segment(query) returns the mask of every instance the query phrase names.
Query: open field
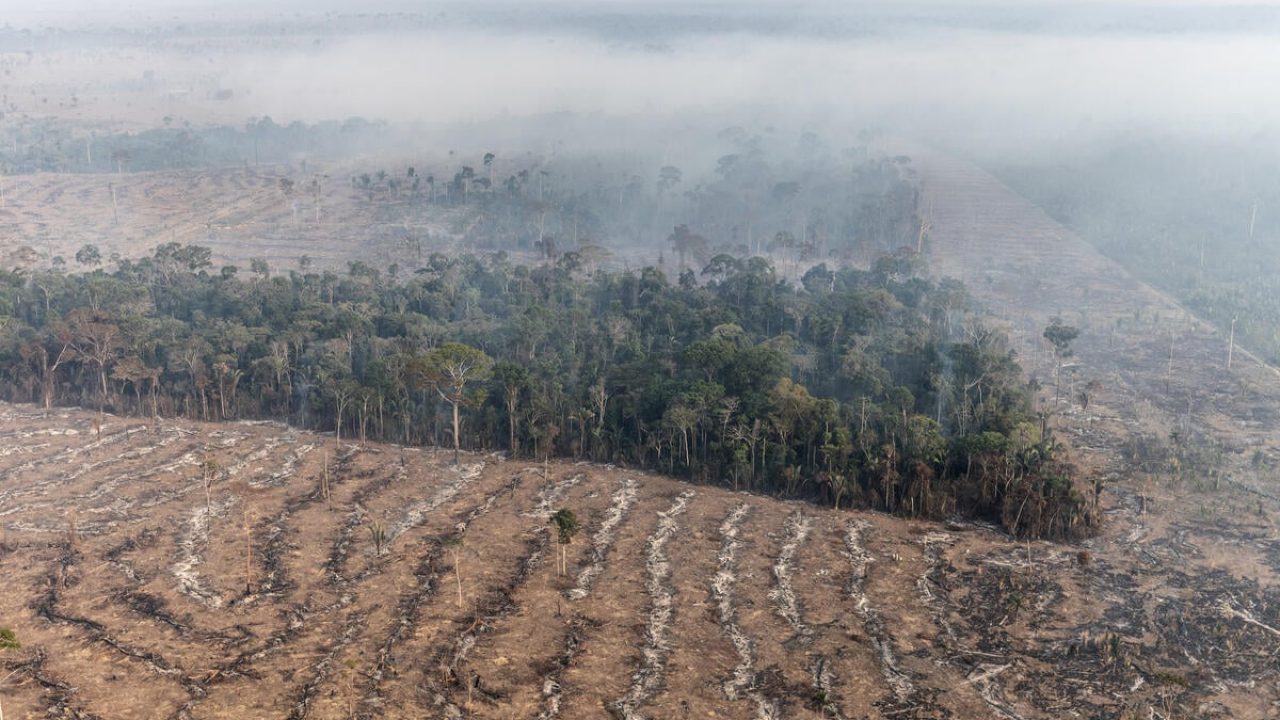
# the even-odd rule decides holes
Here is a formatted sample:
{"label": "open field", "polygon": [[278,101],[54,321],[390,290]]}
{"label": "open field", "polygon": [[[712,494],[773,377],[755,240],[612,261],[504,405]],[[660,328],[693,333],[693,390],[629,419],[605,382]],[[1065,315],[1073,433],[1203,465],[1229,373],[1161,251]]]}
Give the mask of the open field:
{"label": "open field", "polygon": [[[263,259],[276,271],[297,270],[300,258],[309,257],[315,268],[345,271],[349,261],[359,259],[378,269],[398,262],[405,268],[419,263],[433,250],[449,250],[455,212],[429,204],[425,198],[373,196],[352,186],[350,168],[265,166],[180,171],[109,174],[31,174],[2,177],[4,202],[0,209],[0,228],[6,236],[4,255],[17,265],[15,254],[23,245],[37,252],[44,264],[57,255],[73,266],[76,251],[86,244],[97,245],[105,260],[115,253],[130,259],[147,254],[158,245],[172,242],[210,247],[216,268],[227,263],[248,271],[251,259]],[[281,181],[293,183],[286,193]],[[321,175],[318,188],[311,184]]]}
{"label": "open field", "polygon": [[[192,426],[108,418],[98,438],[89,413],[63,413],[46,418],[12,406],[4,410],[9,452],[4,467],[4,616],[23,636],[25,650],[4,659],[22,678],[4,697],[10,716],[38,715],[50,707],[70,716],[310,717],[385,716],[590,717],[615,704],[628,713],[738,716],[764,707],[804,706],[823,686],[846,717],[872,712],[876,701],[898,702],[881,671],[923,682],[954,684],[960,675],[939,650],[915,637],[891,638],[885,626],[928,627],[926,608],[909,609],[945,545],[985,547],[1000,543],[983,530],[944,535],[878,518],[828,512],[598,467],[554,464],[548,468],[473,456],[454,469],[444,453],[346,445],[268,425]],[[584,534],[568,548],[568,575],[558,575],[547,515],[563,505],[584,519]],[[375,521],[387,528],[388,548],[377,557],[366,527]],[[210,459],[221,469],[206,496],[200,466]],[[877,606],[858,603],[881,581]],[[327,456],[331,498],[322,497]]]}
{"label": "open field", "polygon": [[[0,417],[6,452],[0,460],[0,509],[5,529],[0,613],[25,645],[3,656],[5,709],[9,717],[600,717],[610,710],[622,717],[1048,717],[1117,717],[1119,709],[1210,704],[1236,717],[1262,717],[1274,698],[1276,627],[1280,625],[1276,528],[1263,518],[1223,527],[1160,510],[1138,518],[1131,493],[1117,492],[1113,529],[1084,548],[1009,541],[990,529],[969,525],[940,526],[769,500],[611,468],[563,463],[544,466],[469,455],[454,469],[446,452],[346,444],[268,424],[198,425],[107,417],[98,436],[91,412],[62,412],[46,417],[27,407],[7,406]],[[563,506],[578,513],[584,530],[567,549],[567,574],[560,575],[548,513]],[[369,526],[386,530],[386,548],[377,556]]]}

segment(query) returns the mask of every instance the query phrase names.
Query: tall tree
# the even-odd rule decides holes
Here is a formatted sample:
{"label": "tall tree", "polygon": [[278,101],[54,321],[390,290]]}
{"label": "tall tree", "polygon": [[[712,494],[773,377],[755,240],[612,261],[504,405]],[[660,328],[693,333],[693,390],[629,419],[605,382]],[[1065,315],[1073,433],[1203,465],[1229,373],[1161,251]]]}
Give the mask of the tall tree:
{"label": "tall tree", "polygon": [[71,331],[72,345],[80,358],[96,367],[100,383],[100,411],[108,399],[107,366],[113,361],[120,347],[120,328],[105,311],[79,308],[68,314],[68,325]]}
{"label": "tall tree", "polygon": [[21,357],[29,363],[38,375],[41,382],[43,403],[46,413],[51,409],[56,387],[56,374],[59,366],[75,357],[75,351],[72,345],[73,338],[69,327],[59,321],[46,331],[43,336],[30,339],[19,351]]}
{"label": "tall tree", "polygon": [[1043,333],[1044,338],[1049,341],[1053,348],[1055,361],[1055,405],[1060,396],[1060,382],[1061,370],[1065,359],[1071,356],[1072,352],[1070,345],[1079,336],[1079,331],[1076,327],[1064,324],[1060,317],[1054,317]]}
{"label": "tall tree", "polygon": [[519,452],[517,437],[517,422],[521,397],[530,389],[530,375],[527,369],[521,365],[504,361],[496,364],[494,368],[494,375],[502,390],[502,398],[508,419],[509,441],[508,449],[512,457],[518,456]]}
{"label": "tall tree", "polygon": [[455,466],[459,462],[461,438],[460,407],[468,401],[467,388],[469,384],[481,382],[489,378],[493,368],[493,360],[481,350],[461,343],[447,343],[423,356],[421,360],[422,379],[436,391],[440,398],[450,404],[452,412],[452,424]]}

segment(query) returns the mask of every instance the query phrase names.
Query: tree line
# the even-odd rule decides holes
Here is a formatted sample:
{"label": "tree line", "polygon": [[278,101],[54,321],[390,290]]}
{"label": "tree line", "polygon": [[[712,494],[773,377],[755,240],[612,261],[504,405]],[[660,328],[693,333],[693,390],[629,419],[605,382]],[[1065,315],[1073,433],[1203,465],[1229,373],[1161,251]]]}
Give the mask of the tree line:
{"label": "tree line", "polygon": [[911,251],[883,257],[867,270],[816,265],[792,283],[764,258],[717,254],[699,271],[685,270],[674,278],[655,268],[620,272],[588,271],[574,251],[537,265],[515,264],[504,253],[457,257],[433,255],[412,276],[392,278],[358,262],[346,273],[213,270],[208,248],[170,244],[139,260],[121,260],[113,271],[0,273],[0,350],[5,370],[0,390],[9,400],[98,407],[118,413],[216,420],[270,418],[352,439],[435,445],[537,458],[564,457],[650,469],[704,483],[919,517],[971,516],[998,522],[1017,536],[1080,537],[1097,526],[1097,488],[1080,490],[1032,403],[1005,335],[976,318],[961,284],[921,279]]}

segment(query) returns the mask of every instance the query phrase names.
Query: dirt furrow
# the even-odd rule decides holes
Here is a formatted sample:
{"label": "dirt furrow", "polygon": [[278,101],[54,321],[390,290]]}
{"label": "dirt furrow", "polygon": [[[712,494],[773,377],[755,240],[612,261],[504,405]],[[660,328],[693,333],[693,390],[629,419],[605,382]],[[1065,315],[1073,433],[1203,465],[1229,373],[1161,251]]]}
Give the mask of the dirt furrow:
{"label": "dirt furrow", "polygon": [[[263,677],[277,678],[292,687],[299,657],[329,656],[346,616],[359,616],[362,625],[356,637],[349,640],[353,655],[342,662],[349,667],[339,675],[329,672],[308,692],[305,685],[296,690],[300,697],[309,692],[308,712],[323,714],[360,714],[365,700],[371,696],[370,686],[377,683],[373,675],[378,666],[367,656],[368,650],[395,633],[410,634],[415,625],[402,626],[402,612],[413,603],[385,603],[383,595],[368,588],[402,585],[414,571],[439,572],[420,562],[415,568],[406,567],[407,554],[399,555],[394,553],[370,558],[360,571],[335,579],[328,569],[333,556],[316,566],[306,601],[287,610],[288,628],[256,644],[258,649],[242,654],[235,662],[235,668],[242,674],[250,672]],[[383,475],[356,489],[346,504],[356,505],[358,499],[369,501],[407,471],[403,465],[392,474]],[[490,490],[488,498],[452,516],[466,523],[488,512],[498,499],[511,496],[512,488],[506,484]],[[442,544],[457,531],[457,523],[442,515],[436,519],[435,535],[415,542],[428,545]],[[276,712],[267,698],[257,698],[258,704],[243,707],[246,713]],[[355,472],[355,477],[374,475],[371,470]],[[380,669],[394,668],[394,662],[389,659]],[[222,695],[240,685],[226,687]],[[377,452],[371,451],[369,458],[376,460]],[[429,559],[433,551],[429,550],[423,555]],[[425,592],[425,600],[435,592]]]}
{"label": "dirt furrow", "polygon": [[726,516],[719,529],[721,544],[717,557],[717,571],[710,584],[711,596],[716,605],[717,617],[722,632],[732,644],[737,654],[737,663],[730,677],[722,683],[722,689],[728,700],[736,700],[743,696],[747,698],[754,704],[756,720],[776,720],[782,717],[781,709],[775,699],[766,698],[753,687],[755,676],[755,657],[752,641],[737,623],[734,590],[737,581],[737,557],[741,544],[739,537],[740,526],[749,513],[749,506],[745,503],[740,503]]}
{"label": "dirt furrow", "polygon": [[125,426],[124,428],[103,434],[88,442],[60,449],[57,453],[32,458],[16,466],[0,471],[0,483],[20,475],[28,479],[20,486],[15,486],[0,491],[0,502],[7,502],[15,497],[47,494],[51,489],[62,486],[64,477],[59,473],[51,473],[45,479],[30,479],[39,475],[31,472],[46,466],[68,464],[77,459],[82,453],[91,455],[95,451],[126,442],[139,433],[134,426]]}
{"label": "dirt furrow", "polygon": [[[488,689],[483,677],[464,665],[482,635],[492,632],[495,624],[519,610],[514,596],[523,587],[546,558],[551,542],[550,528],[540,526],[524,542],[524,551],[517,563],[515,572],[505,584],[488,592],[462,624],[463,629],[459,632],[450,646],[437,651],[432,664],[440,668],[441,686],[437,687],[433,703],[439,706],[447,718],[472,714],[475,700],[491,703],[502,699]],[[466,700],[460,697],[465,692]]]}
{"label": "dirt furrow", "polygon": [[291,720],[304,720],[308,717],[319,690],[335,671],[339,663],[338,656],[359,636],[367,619],[367,613],[357,612],[347,615],[343,623],[343,631],[330,646],[324,656],[312,669],[311,675],[307,682],[298,690],[298,694],[292,702],[291,709],[287,717]]}
{"label": "dirt furrow", "polygon": [[423,606],[430,600],[438,596],[441,589],[442,567],[451,539],[464,534],[477,519],[490,512],[502,496],[511,497],[523,481],[523,475],[515,475],[504,485],[491,493],[479,504],[470,509],[451,530],[427,541],[428,550],[420,556],[414,570],[414,585],[411,591],[401,595],[391,626],[381,643],[360,702],[360,709],[376,714],[385,706],[384,683],[397,673],[395,651],[415,630],[420,622]]}
{"label": "dirt furrow", "polygon": [[[573,568],[579,566],[588,550],[586,542],[572,541],[563,547],[565,569],[557,562],[541,562],[535,573],[514,590],[511,600],[514,611],[494,621],[488,630],[477,637],[477,644],[468,654],[468,665],[471,676],[480,678],[487,702],[472,704],[472,715],[497,720],[510,717],[532,717],[545,712],[559,713],[568,682],[564,677],[581,652],[590,632],[601,625],[595,619],[572,611],[562,592],[573,582]],[[526,481],[537,477],[539,485],[531,500],[531,509],[501,517],[510,529],[505,533],[517,537],[531,537],[546,530],[556,531],[551,521],[551,510],[569,509],[585,524],[587,518],[605,515],[611,495],[596,488],[597,469],[579,470],[577,465],[572,473],[550,483],[542,480],[541,469],[524,471]],[[507,583],[505,576],[488,583],[492,586]]]}
{"label": "dirt furrow", "polygon": [[435,492],[433,496],[426,500],[414,503],[405,510],[402,519],[387,529],[387,544],[391,544],[404,533],[419,526],[428,515],[444,504],[452,500],[481,476],[485,468],[485,461],[479,461],[468,465],[461,465],[451,468],[454,478]]}
{"label": "dirt furrow", "polygon": [[593,536],[586,566],[579,573],[574,587],[565,594],[570,600],[581,600],[589,595],[593,584],[604,568],[616,538],[618,528],[628,514],[636,499],[637,493],[635,478],[624,479],[620,488],[613,494],[609,511]]}
{"label": "dirt furrow", "polygon": [[373,481],[361,487],[353,496],[350,501],[352,508],[341,528],[338,536],[333,542],[324,567],[330,583],[338,585],[347,585],[355,580],[345,575],[345,569],[352,544],[356,535],[364,525],[366,516],[365,503],[394,483],[401,482],[409,476],[406,466],[402,464],[391,474],[382,474]]}
{"label": "dirt furrow", "polygon": [[541,702],[537,718],[541,720],[555,720],[560,717],[565,689],[563,682],[564,673],[574,662],[586,641],[592,625],[583,617],[575,614],[568,625],[561,651],[552,661],[551,668],[544,677],[541,687]]}
{"label": "dirt furrow", "polygon": [[[580,483],[586,476],[581,472],[572,474],[553,483],[545,484],[539,491],[536,504],[534,508],[521,515],[525,517],[535,517],[545,519],[555,512],[557,506],[563,499],[566,493]],[[542,470],[535,468],[526,468],[524,472],[542,472]]]}
{"label": "dirt furrow", "polygon": [[[46,667],[48,656],[47,650],[40,648],[30,652],[24,659],[0,658],[0,677],[8,680],[7,685],[17,684],[17,678],[28,677],[40,688],[45,705],[43,716],[52,719],[99,720],[99,716],[86,710],[76,702],[77,689],[67,682],[53,675]],[[31,712],[27,717],[35,717],[35,713]],[[9,710],[12,715],[14,708],[10,706]]]}
{"label": "dirt furrow", "polygon": [[640,664],[633,673],[631,686],[624,695],[610,704],[609,709],[622,720],[640,720],[644,717],[640,712],[641,705],[648,701],[662,684],[668,652],[668,630],[675,612],[676,593],[669,583],[671,570],[667,554],[667,545],[680,529],[679,519],[696,493],[690,489],[679,494],[667,510],[659,513],[658,526],[647,542],[645,554],[646,588],[649,598],[649,608],[645,623]]}
{"label": "dirt furrow", "polygon": [[910,675],[900,668],[893,640],[878,609],[872,605],[866,593],[865,582],[873,556],[865,548],[863,539],[871,526],[864,521],[852,520],[847,523],[844,539],[845,555],[850,565],[850,578],[846,586],[846,592],[860,618],[877,657],[882,675],[891,689],[894,701],[900,706],[911,704],[916,688]]}
{"label": "dirt furrow", "polygon": [[779,616],[786,621],[795,634],[789,644],[801,646],[811,643],[813,638],[813,630],[805,623],[801,606],[793,587],[794,559],[798,549],[806,540],[810,532],[812,519],[797,510],[788,518],[785,528],[786,536],[772,569],[774,580],[770,595]]}
{"label": "dirt furrow", "polygon": [[[118,657],[140,665],[156,676],[176,683],[188,697],[203,695],[203,685],[190,677],[184,669],[158,652],[137,648],[111,633],[106,626],[94,620],[69,613],[60,608],[60,588],[78,583],[76,568],[79,558],[76,552],[68,548],[55,562],[55,569],[47,575],[43,593],[34,603],[32,608],[40,618],[51,624],[73,628],[81,637],[89,642],[110,648]],[[167,694],[162,689],[152,687],[157,693],[156,701]]]}

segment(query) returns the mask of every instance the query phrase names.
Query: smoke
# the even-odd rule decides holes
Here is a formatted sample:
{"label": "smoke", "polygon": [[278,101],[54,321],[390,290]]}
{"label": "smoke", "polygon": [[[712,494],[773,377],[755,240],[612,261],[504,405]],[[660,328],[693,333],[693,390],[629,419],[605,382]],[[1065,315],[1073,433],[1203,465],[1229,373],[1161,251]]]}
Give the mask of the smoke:
{"label": "smoke", "polygon": [[[600,131],[641,118],[664,133],[679,124],[787,126],[846,136],[866,128],[989,152],[1016,151],[1090,142],[1099,135],[1152,128],[1190,134],[1251,136],[1280,122],[1280,107],[1271,91],[1280,57],[1280,27],[1275,6],[1190,5],[1152,10],[1152,4],[1087,3],[1073,8],[1038,2],[988,7],[938,1],[907,6],[810,4],[800,11],[773,4],[705,4],[686,11],[669,4],[542,5],[493,4],[469,11],[455,6],[403,17],[333,15],[335,4],[310,6],[310,15],[297,15],[298,4],[268,4],[233,21],[250,37],[228,37],[228,9],[193,1],[140,6],[144,18],[181,12],[208,19],[210,31],[193,24],[146,48],[62,42],[26,70],[42,87],[127,88],[150,69],[163,102],[138,101],[135,112],[172,115],[194,124],[237,122],[269,114],[278,123],[364,117],[436,127],[558,114],[595,118]],[[129,114],[117,107],[110,118]]]}

